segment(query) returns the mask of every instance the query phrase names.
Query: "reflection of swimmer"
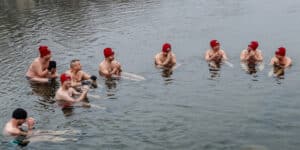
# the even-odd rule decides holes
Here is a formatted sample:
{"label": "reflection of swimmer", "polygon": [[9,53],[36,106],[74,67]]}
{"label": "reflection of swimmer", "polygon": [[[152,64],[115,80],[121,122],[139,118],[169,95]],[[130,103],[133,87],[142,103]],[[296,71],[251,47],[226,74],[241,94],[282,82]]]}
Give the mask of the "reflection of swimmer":
{"label": "reflection of swimmer", "polygon": [[[75,102],[78,102],[83,100],[87,97],[87,93],[89,89],[89,87],[87,86],[83,86],[82,91],[82,93],[77,92],[76,90],[71,87],[71,78],[70,76],[66,74],[62,74],[60,78],[61,82],[61,86],[56,93],[55,98],[57,101],[61,101],[66,102],[64,107],[73,106],[71,105]],[[76,96],[78,96],[78,98],[73,98]]]}
{"label": "reflection of swimmer", "polygon": [[[32,134],[32,130],[35,123],[35,121],[33,118],[29,117],[27,117],[27,113],[24,109],[20,108],[13,110],[12,119],[8,122],[7,122],[4,128],[3,133],[4,135],[9,136],[16,138],[13,142],[13,143],[22,145],[25,144],[25,145],[29,143],[23,142],[23,140],[25,137],[29,136]],[[27,131],[25,131],[22,129],[22,125],[28,126],[27,127]]]}
{"label": "reflection of swimmer", "polygon": [[92,76],[88,74],[83,71],[82,72],[82,67],[80,61],[81,60],[75,59],[71,61],[70,66],[70,68],[67,72],[66,70],[66,74],[69,74],[71,77],[71,85],[73,88],[77,88],[83,85],[84,84],[89,84],[93,86],[93,87],[97,87],[97,81],[96,83],[97,78],[96,76]]}
{"label": "reflection of swimmer", "polygon": [[105,59],[99,65],[99,74],[104,77],[109,78],[111,78],[115,76],[119,77],[120,76],[122,71],[121,66],[121,64],[119,62],[115,60],[114,54],[115,54],[113,50],[110,48],[105,48],[103,51],[103,52]]}
{"label": "reflection of swimmer", "polygon": [[283,76],[284,74],[285,69],[290,67],[292,65],[292,61],[291,58],[287,57],[286,54],[286,49],[284,47],[280,47],[275,53],[275,57],[272,58],[270,64],[271,65],[273,65],[273,74],[276,76]]}
{"label": "reflection of swimmer", "polygon": [[40,46],[39,48],[40,56],[34,60],[28,69],[27,74],[26,72],[26,77],[31,81],[43,83],[46,83],[53,79],[57,78],[56,67],[56,62],[54,61],[50,61],[51,59],[51,52],[47,46]]}
{"label": "reflection of swimmer", "polygon": [[220,68],[221,63],[227,61],[227,59],[228,59],[224,50],[220,49],[220,43],[216,40],[212,40],[210,43],[211,49],[207,50],[205,55],[205,59],[208,63],[211,68]]}
{"label": "reflection of swimmer", "polygon": [[170,44],[169,43],[165,43],[162,48],[162,51],[160,53],[156,54],[155,59],[155,63],[156,67],[166,69],[171,69],[172,71],[172,66],[173,68],[176,64],[176,58],[175,54],[171,51],[172,49]]}

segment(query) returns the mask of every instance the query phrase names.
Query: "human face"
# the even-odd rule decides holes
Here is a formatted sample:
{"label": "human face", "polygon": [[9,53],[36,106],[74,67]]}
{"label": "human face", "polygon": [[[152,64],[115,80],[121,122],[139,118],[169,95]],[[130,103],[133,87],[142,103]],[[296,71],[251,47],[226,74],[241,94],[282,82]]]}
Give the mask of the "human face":
{"label": "human face", "polygon": [[46,61],[50,61],[52,56],[50,55],[52,54],[50,54],[45,56],[42,58]]}
{"label": "human face", "polygon": [[280,55],[275,55],[277,59],[281,60],[285,57]]}
{"label": "human face", "polygon": [[162,51],[163,56],[165,57],[170,53],[171,49],[169,48],[168,47],[167,51]]}
{"label": "human face", "polygon": [[218,51],[220,49],[220,45],[216,45],[218,46],[214,46],[212,49],[215,51]]}
{"label": "human face", "polygon": [[17,123],[19,126],[26,122],[26,119],[19,119],[18,118]]}
{"label": "human face", "polygon": [[114,55],[112,55],[106,58],[110,61],[113,61],[115,59]]}
{"label": "human face", "polygon": [[74,63],[72,67],[72,69],[76,71],[80,71],[82,68],[80,61],[78,61]]}
{"label": "human face", "polygon": [[63,84],[63,86],[67,88],[71,88],[71,80],[66,80]]}

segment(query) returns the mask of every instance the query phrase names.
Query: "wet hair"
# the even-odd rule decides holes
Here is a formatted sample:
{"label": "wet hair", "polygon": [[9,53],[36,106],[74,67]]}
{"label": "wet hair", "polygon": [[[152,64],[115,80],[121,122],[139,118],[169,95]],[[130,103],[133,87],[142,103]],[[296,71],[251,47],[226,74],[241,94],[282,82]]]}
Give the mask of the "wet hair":
{"label": "wet hair", "polygon": [[75,63],[81,60],[77,59],[74,59],[72,60],[71,60],[70,64],[70,68],[72,68],[74,64]]}
{"label": "wet hair", "polygon": [[24,109],[20,108],[18,108],[14,110],[12,116],[12,118],[17,119],[26,119],[27,117],[27,113]]}

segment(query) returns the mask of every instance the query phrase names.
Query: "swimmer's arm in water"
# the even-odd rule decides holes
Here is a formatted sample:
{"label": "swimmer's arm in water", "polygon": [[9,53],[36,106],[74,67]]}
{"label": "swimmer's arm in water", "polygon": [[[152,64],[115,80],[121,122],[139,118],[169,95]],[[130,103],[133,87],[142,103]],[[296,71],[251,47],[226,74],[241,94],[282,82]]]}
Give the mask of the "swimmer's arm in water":
{"label": "swimmer's arm in water", "polygon": [[172,54],[172,58],[171,62],[172,66],[176,65],[176,61],[178,61],[176,59],[176,55],[174,54]]}
{"label": "swimmer's arm in water", "polygon": [[58,99],[61,100],[67,101],[70,102],[78,102],[84,100],[86,97],[88,90],[83,90],[83,91],[77,99],[76,97],[76,99],[72,97],[67,94],[60,95]]}
{"label": "swimmer's arm in water", "polygon": [[84,80],[88,80],[92,77],[90,75],[83,71],[82,72],[82,79]]}
{"label": "swimmer's arm in water", "polygon": [[276,65],[274,64],[278,61],[277,58],[273,57],[270,62],[269,65]]}
{"label": "swimmer's arm in water", "polygon": [[291,67],[292,63],[292,60],[289,58],[287,58],[287,61],[284,67],[284,68],[288,68]]}
{"label": "swimmer's arm in water", "polygon": [[224,50],[221,50],[222,60],[223,62],[228,60],[228,58]]}
{"label": "swimmer's arm in water", "polygon": [[255,59],[260,62],[264,61],[263,60],[263,56],[261,51],[259,50],[257,50],[257,52],[255,56]]}

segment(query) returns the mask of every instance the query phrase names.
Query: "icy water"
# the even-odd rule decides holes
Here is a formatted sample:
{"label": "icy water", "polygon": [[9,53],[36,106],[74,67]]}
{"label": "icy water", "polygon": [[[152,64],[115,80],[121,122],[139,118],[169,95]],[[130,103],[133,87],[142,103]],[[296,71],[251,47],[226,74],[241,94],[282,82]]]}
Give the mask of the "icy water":
{"label": "icy water", "polygon": [[[41,149],[45,150],[60,149],[90,149],[163,150],[167,149],[206,150],[244,150],[248,149],[295,150],[300,148],[300,138],[299,65],[300,1],[294,0],[277,1],[271,0],[101,0],[0,0],[0,91],[1,129],[10,117],[13,110],[18,107],[24,107],[37,121],[36,129],[45,130],[75,130],[74,134],[68,134],[63,137],[75,139],[62,142],[42,142],[30,143],[26,148],[13,147],[0,136],[2,142],[0,149]],[[111,46],[117,53],[116,57],[122,64],[125,71],[144,76],[147,80],[138,82],[124,79],[113,83],[106,83],[100,79],[100,87],[89,92],[93,95],[97,95],[102,98],[89,97],[89,102],[107,109],[76,107],[70,110],[61,110],[52,98],[58,85],[44,86],[30,85],[25,79],[24,75],[31,61],[38,56],[37,47],[42,44],[48,45],[53,53],[53,59],[58,62],[58,72],[61,73],[68,69],[70,59],[79,58],[86,72],[97,75],[98,65],[103,58],[101,49]],[[267,65],[277,47],[286,46],[288,55],[293,58],[294,66],[286,72],[284,79],[277,79],[267,76],[271,68],[266,65],[264,70],[254,75],[247,74],[240,68],[239,55],[251,40],[259,40]],[[214,38],[218,39],[227,53],[234,68],[224,65],[215,77],[211,77],[207,64],[203,58],[204,51],[209,47],[208,42]],[[166,76],[153,67],[153,56],[159,51],[163,42],[170,42],[181,66],[176,69],[171,76]]]}

